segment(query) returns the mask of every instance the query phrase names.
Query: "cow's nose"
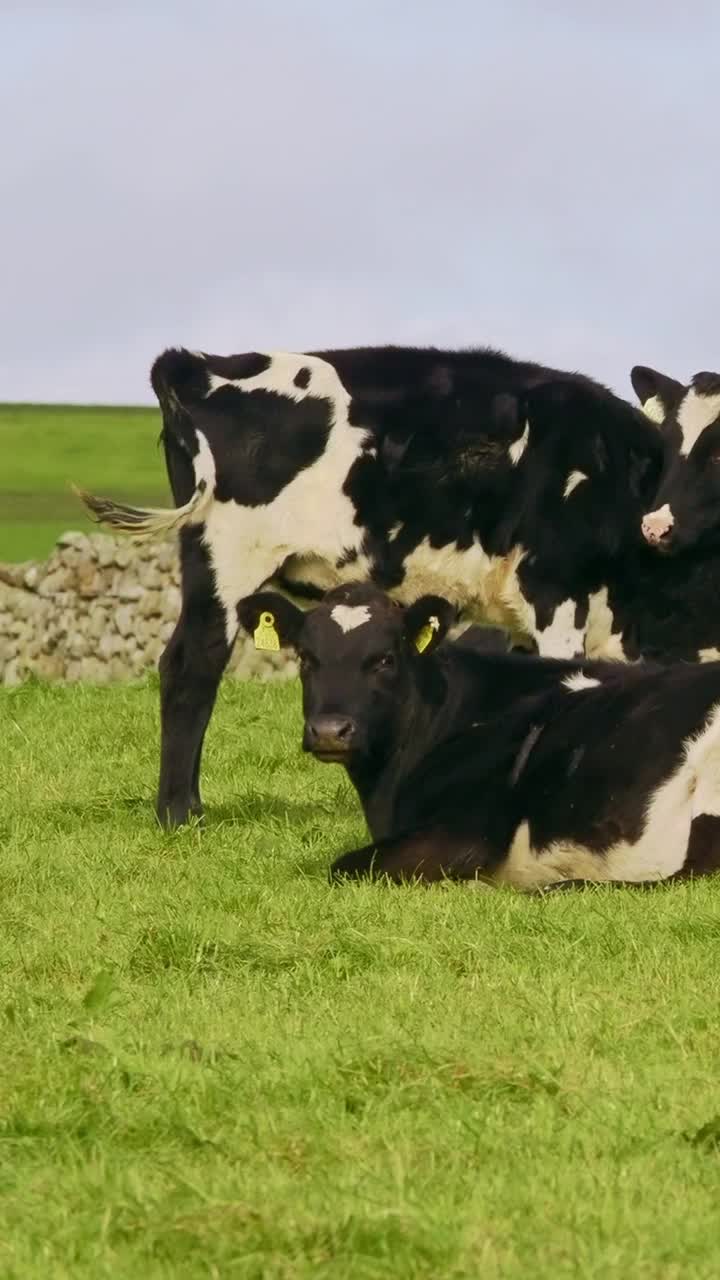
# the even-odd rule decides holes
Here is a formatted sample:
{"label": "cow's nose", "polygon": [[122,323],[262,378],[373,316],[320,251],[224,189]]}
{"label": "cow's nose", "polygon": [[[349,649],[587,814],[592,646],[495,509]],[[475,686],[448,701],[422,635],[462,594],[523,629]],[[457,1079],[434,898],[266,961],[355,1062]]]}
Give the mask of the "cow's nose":
{"label": "cow's nose", "polygon": [[642,521],[642,533],[647,542],[653,545],[669,542],[674,524],[674,517],[667,503],[656,511],[646,514]]}
{"label": "cow's nose", "polygon": [[345,754],[349,749],[356,730],[356,724],[350,717],[337,715],[322,715],[309,720],[306,725],[306,748],[315,754],[321,756],[334,757]]}

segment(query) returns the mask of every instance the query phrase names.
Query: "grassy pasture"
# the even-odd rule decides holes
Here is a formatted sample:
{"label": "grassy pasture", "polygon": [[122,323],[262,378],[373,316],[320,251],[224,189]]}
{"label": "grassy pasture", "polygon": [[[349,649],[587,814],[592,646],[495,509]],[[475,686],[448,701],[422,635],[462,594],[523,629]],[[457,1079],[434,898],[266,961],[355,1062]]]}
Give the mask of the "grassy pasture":
{"label": "grassy pasture", "polygon": [[3,753],[0,822],[0,1019],[4,1054],[0,1098],[0,1274],[4,1277],[221,1277],[294,1278],[624,1277],[645,1280],[716,1277],[720,1266],[720,981],[720,900],[716,883],[526,899],[509,892],[329,887],[325,869],[332,854],[364,838],[363,822],[342,771],[300,755],[298,686],[225,685],[209,737],[205,771],[206,827],[166,835],[154,827],[151,810],[156,764],[156,688],[145,686],[108,689],[24,687],[0,694]]}
{"label": "grassy pasture", "polygon": [[139,502],[162,503],[169,499],[162,451],[156,447],[160,426],[160,412],[154,409],[0,404],[0,450],[3,461],[0,477],[0,562],[47,556],[57,536],[68,529],[91,529],[91,524],[70,487],[71,483],[102,493]]}

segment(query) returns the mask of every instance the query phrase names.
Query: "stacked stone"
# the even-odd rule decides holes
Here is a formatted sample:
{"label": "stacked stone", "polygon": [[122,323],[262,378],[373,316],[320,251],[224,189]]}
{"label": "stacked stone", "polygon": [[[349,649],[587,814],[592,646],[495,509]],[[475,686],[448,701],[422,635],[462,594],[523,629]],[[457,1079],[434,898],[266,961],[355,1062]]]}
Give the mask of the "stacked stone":
{"label": "stacked stone", "polygon": [[[176,622],[180,607],[179,570],[176,542],[136,544],[105,535],[70,532],[61,536],[47,561],[0,566],[0,684],[16,685],[33,676],[43,680],[106,682],[140,678],[148,669],[154,669]],[[290,655],[258,652],[249,637],[238,636],[229,670],[240,678],[280,679],[296,674],[296,663]]]}

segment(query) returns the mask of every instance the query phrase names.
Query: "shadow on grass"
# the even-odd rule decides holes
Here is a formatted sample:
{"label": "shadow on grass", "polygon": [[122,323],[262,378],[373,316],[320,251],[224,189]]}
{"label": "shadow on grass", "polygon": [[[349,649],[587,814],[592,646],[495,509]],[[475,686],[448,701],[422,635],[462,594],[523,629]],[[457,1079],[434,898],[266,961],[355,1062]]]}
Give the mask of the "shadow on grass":
{"label": "shadow on grass", "polygon": [[[270,819],[300,821],[315,818],[325,819],[333,813],[330,807],[308,800],[291,800],[266,793],[255,793],[250,796],[241,797],[234,803],[206,807],[202,820],[193,820],[190,826],[209,832],[222,826],[244,827]],[[154,796],[121,796],[100,794],[81,802],[64,802],[36,807],[31,811],[57,828],[70,831],[79,823],[110,824],[124,817],[140,817],[142,824],[160,828],[154,810]]]}

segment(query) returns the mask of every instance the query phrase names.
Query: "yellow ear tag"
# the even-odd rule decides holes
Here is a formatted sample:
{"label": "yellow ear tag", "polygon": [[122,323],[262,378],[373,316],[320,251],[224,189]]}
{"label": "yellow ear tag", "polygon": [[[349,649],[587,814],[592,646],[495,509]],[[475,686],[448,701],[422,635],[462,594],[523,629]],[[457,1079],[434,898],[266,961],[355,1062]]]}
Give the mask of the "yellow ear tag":
{"label": "yellow ear tag", "polygon": [[431,642],[434,633],[438,631],[440,627],[439,619],[435,616],[431,616],[426,624],[425,623],[416,636],[415,643],[416,648],[419,653],[424,652]]}
{"label": "yellow ear tag", "polygon": [[254,642],[256,650],[272,651],[276,652],[280,650],[280,640],[275,625],[274,615],[268,611],[260,614],[258,625],[254,632]]}

